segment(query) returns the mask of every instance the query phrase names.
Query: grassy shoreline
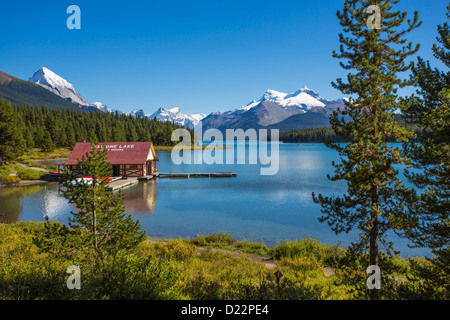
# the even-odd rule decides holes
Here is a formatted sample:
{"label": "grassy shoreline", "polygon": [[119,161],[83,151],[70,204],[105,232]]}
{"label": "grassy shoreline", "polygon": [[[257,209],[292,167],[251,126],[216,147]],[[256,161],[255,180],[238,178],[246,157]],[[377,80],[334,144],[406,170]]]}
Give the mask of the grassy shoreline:
{"label": "grassy shoreline", "polygon": [[[270,248],[263,243],[252,242],[245,240],[237,240],[224,233],[197,236],[193,239],[146,239],[134,253],[127,253],[106,266],[105,275],[94,271],[92,264],[85,262],[51,256],[46,253],[40,253],[31,240],[43,230],[44,223],[40,222],[18,222],[13,224],[0,224],[0,271],[0,299],[167,299],[171,300],[196,299],[230,300],[239,299],[362,299],[355,291],[359,287],[351,282],[355,277],[364,283],[367,276],[364,267],[353,270],[354,274],[350,276],[347,268],[349,263],[346,259],[346,249],[338,246],[330,246],[309,238],[292,241],[285,241]],[[67,290],[66,285],[66,267],[79,264],[82,271],[82,290]],[[406,280],[412,271],[409,262],[398,257],[390,261],[391,268],[395,269],[397,278]],[[398,299],[403,299],[405,288],[395,291],[390,286],[389,297],[396,294]],[[359,279],[360,273],[364,278]]]}

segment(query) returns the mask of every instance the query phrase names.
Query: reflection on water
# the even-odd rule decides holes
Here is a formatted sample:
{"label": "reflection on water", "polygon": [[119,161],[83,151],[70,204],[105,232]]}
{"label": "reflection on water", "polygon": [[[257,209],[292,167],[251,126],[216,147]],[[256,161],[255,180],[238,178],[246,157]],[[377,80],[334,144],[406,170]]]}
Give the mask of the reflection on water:
{"label": "reflection on water", "polygon": [[[216,232],[227,232],[236,239],[244,238],[254,241],[262,241],[271,246],[286,239],[296,239],[310,236],[328,244],[341,243],[344,247],[358,237],[358,231],[335,235],[327,224],[318,222],[318,218],[322,215],[320,206],[312,201],[311,193],[327,195],[340,195],[347,190],[344,182],[330,182],[326,176],[333,173],[332,161],[339,162],[338,154],[321,144],[280,144],[279,172],[272,176],[260,176],[261,165],[237,164],[213,164],[174,165],[171,160],[170,152],[159,152],[158,172],[237,172],[237,178],[202,178],[180,179],[163,178],[146,182],[141,182],[123,189],[126,212],[139,219],[148,236],[158,238],[192,238],[200,234],[210,234]],[[0,189],[0,222],[11,223],[20,220],[43,221],[46,215],[55,220],[65,222],[74,208],[58,191],[58,183],[40,186]],[[410,249],[406,240],[394,237],[395,246],[404,256],[413,255],[427,255],[429,251],[421,249]],[[200,151],[192,151],[194,156],[200,156]]]}
{"label": "reflection on water", "polygon": [[[59,191],[57,182],[49,184],[30,186],[7,188],[0,189],[0,223],[13,223],[21,220],[32,221],[43,221],[47,215],[51,220],[66,222],[72,211],[76,211],[76,207],[68,202]],[[157,188],[155,181],[150,181],[141,183],[123,189],[124,199],[124,203],[127,213],[136,214],[145,214],[152,215],[155,208]]]}
{"label": "reflection on water", "polygon": [[42,194],[43,199],[41,212],[44,219],[47,215],[50,220],[62,220],[65,214],[71,210],[73,210],[73,206],[63,197],[61,195],[57,188],[55,188],[57,184],[56,183],[49,186],[47,185],[43,187]]}
{"label": "reflection on water", "polygon": [[122,191],[124,195],[124,204],[127,212],[135,214],[153,214],[156,205],[157,191],[157,185],[155,179],[147,182],[141,182],[137,185],[134,185],[124,189]]}
{"label": "reflection on water", "polygon": [[24,190],[15,186],[10,188],[6,188],[0,189],[0,223],[12,223],[19,220],[19,217],[22,212],[23,208],[22,201],[24,194],[19,192]]}

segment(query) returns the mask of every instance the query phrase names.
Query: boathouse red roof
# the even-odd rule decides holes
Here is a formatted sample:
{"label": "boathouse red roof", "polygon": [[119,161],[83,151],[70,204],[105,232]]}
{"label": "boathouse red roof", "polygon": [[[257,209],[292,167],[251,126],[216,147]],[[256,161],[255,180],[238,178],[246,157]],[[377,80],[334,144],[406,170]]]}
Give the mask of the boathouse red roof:
{"label": "boathouse red roof", "polygon": [[[159,161],[156,155],[152,142],[103,142],[97,144],[98,149],[99,147],[108,149],[107,161],[114,165],[117,164],[144,164],[148,161],[154,160]],[[74,165],[78,164],[77,159],[82,159],[91,149],[91,143],[78,142],[75,146],[69,158],[65,163],[67,165]]]}

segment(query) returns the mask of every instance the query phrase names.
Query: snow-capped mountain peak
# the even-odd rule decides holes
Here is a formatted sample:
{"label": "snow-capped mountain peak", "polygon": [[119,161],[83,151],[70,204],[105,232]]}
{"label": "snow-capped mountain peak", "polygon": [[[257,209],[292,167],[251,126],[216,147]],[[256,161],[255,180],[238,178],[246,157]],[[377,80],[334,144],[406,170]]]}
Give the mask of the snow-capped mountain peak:
{"label": "snow-capped mountain peak", "polygon": [[307,94],[312,97],[320,101],[324,100],[317,92],[312,89],[311,89],[305,85],[299,90],[298,90],[292,94],[292,96],[296,96],[303,93]]}
{"label": "snow-capped mountain peak", "polygon": [[173,113],[181,113],[180,108],[178,107],[174,107],[176,108],[167,109],[168,112]]}
{"label": "snow-capped mountain peak", "polygon": [[260,101],[267,100],[271,100],[280,101],[284,99],[288,95],[285,93],[281,92],[269,89],[270,90],[267,90],[263,97]]}
{"label": "snow-capped mountain peak", "polygon": [[233,110],[225,112],[225,114],[228,114],[236,112],[245,112],[259,106],[261,102],[266,101],[272,101],[284,107],[292,106],[296,106],[304,112],[314,107],[325,107],[327,103],[327,100],[322,98],[318,93],[306,86],[303,86],[302,88],[294,92],[289,94],[282,92],[270,89],[266,91],[262,98],[258,100],[254,100],[248,104],[238,109]]}
{"label": "snow-capped mountain peak", "polygon": [[28,81],[36,83],[42,86],[52,92],[74,103],[84,106],[89,106],[90,104],[78,93],[73,85],[66,80],[47,68],[46,67],[42,67],[38,69]]}
{"label": "snow-capped mountain peak", "polygon": [[100,102],[93,102],[91,105],[95,107],[99,110],[106,113],[111,113],[115,112],[115,111],[111,109],[104,104]]}
{"label": "snow-capped mountain peak", "polygon": [[41,68],[37,70],[34,74],[29,80],[30,81],[37,83],[54,87],[58,86],[73,87],[70,83],[63,78],[56,74],[52,71],[45,67],[41,67]]}
{"label": "snow-capped mountain peak", "polygon": [[146,117],[145,113],[143,109],[135,109],[133,110],[129,113],[129,114],[136,117]]}
{"label": "snow-capped mountain peak", "polygon": [[308,89],[302,89],[286,96],[286,98],[279,102],[282,106],[286,106],[290,105],[299,106],[300,108],[309,110],[313,107],[324,107],[327,105],[321,101],[323,99],[315,91]]}

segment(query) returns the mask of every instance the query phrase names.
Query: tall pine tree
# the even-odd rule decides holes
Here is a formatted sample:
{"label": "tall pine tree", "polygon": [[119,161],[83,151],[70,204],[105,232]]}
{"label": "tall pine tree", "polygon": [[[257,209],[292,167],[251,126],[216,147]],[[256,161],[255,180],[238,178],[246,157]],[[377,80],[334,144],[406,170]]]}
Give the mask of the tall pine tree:
{"label": "tall pine tree", "polygon": [[51,137],[51,135],[49,131],[46,131],[41,145],[42,151],[51,153],[52,152],[55,150],[55,145]]}
{"label": "tall pine tree", "polygon": [[[419,143],[406,143],[403,148],[411,158],[414,166],[418,170],[406,172],[406,176],[418,189],[418,198],[411,205],[411,214],[418,217],[418,224],[412,229],[407,231],[407,235],[417,246],[431,248],[436,257],[433,261],[435,265],[434,272],[427,270],[423,274],[429,280],[430,292],[436,292],[437,287],[445,291],[448,299],[450,295],[450,157],[450,30],[448,22],[438,26],[438,44],[433,45],[432,51],[437,59],[443,62],[446,70],[442,71],[432,68],[429,61],[425,61],[419,57],[417,63],[413,69],[413,78],[416,82],[417,94],[412,96],[403,111],[408,121],[419,125],[423,131],[419,138]],[[450,3],[447,8],[447,17],[450,21]]]}
{"label": "tall pine tree", "polygon": [[5,102],[0,98],[0,166],[6,162],[14,159],[22,154],[24,150],[25,142],[22,137],[18,131],[17,118],[11,105],[9,102]]}
{"label": "tall pine tree", "polygon": [[106,160],[107,156],[107,149],[101,149],[92,144],[92,150],[81,159],[77,160],[82,169],[82,175],[93,177],[88,181],[82,179],[75,183],[77,178],[71,171],[66,168],[66,173],[61,179],[64,197],[71,203],[75,204],[77,209],[69,220],[68,226],[55,222],[46,220],[44,233],[34,239],[36,244],[44,251],[67,257],[78,257],[78,259],[84,259],[92,255],[96,258],[96,262],[102,262],[105,258],[114,257],[120,250],[130,250],[136,248],[138,244],[145,239],[145,231],[141,230],[139,221],[134,221],[130,215],[126,215],[121,191],[117,196],[108,190],[107,178],[111,175],[109,164]]}
{"label": "tall pine tree", "polygon": [[[394,248],[385,235],[390,230],[396,231],[410,226],[404,210],[403,194],[408,190],[397,177],[398,171],[393,166],[406,162],[398,148],[386,143],[387,138],[404,141],[412,137],[412,133],[399,126],[394,119],[394,111],[400,108],[397,90],[410,84],[410,80],[401,80],[398,74],[410,70],[413,64],[406,64],[405,59],[415,54],[419,49],[418,45],[406,44],[405,35],[420,25],[416,11],[412,21],[406,21],[406,12],[395,11],[393,7],[399,0],[374,1],[346,0],[343,11],[336,13],[346,34],[338,34],[341,45],[339,53],[333,52],[333,56],[343,60],[339,64],[346,70],[353,70],[347,76],[347,83],[340,78],[332,85],[351,98],[346,104],[346,109],[334,113],[329,121],[335,133],[349,143],[343,144],[327,141],[326,145],[339,152],[341,164],[334,164],[336,174],[329,179],[333,181],[344,180],[347,184],[347,193],[341,196],[313,196],[314,201],[322,206],[323,216],[318,220],[328,223],[336,233],[349,232],[356,227],[360,232],[359,242],[353,244],[353,248],[364,252],[368,251],[369,265],[378,266],[381,256],[380,245],[385,246],[387,254],[392,254]],[[377,6],[380,16],[380,28],[368,28],[368,22],[372,17],[368,13],[369,6]],[[379,298],[378,290],[370,290],[370,299]]]}

